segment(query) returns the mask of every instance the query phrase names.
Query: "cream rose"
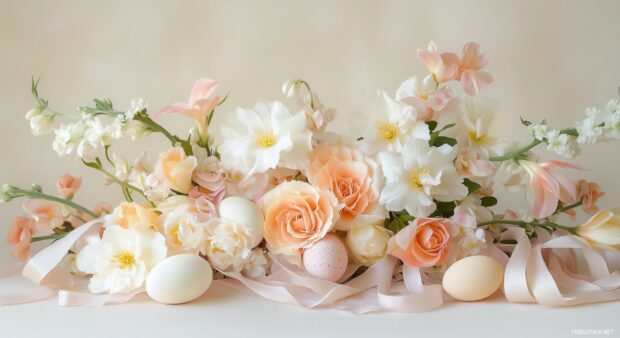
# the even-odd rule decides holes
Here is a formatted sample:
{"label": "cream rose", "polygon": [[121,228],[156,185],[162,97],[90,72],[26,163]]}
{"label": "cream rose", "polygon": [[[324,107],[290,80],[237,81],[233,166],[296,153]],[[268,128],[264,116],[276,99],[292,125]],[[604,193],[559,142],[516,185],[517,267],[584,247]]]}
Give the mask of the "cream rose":
{"label": "cream rose", "polygon": [[341,145],[323,145],[312,152],[310,159],[311,163],[308,172],[308,179],[310,183],[320,188],[330,190],[343,206],[341,210],[339,220],[335,226],[337,230],[348,230],[352,226],[358,224],[367,224],[376,223],[386,218],[387,214],[385,208],[377,201],[383,182],[379,169],[375,161],[365,156],[358,150]]}
{"label": "cream rose", "polygon": [[607,249],[611,248],[616,250],[620,250],[620,208],[609,211],[610,210],[603,210],[598,212],[585,223],[576,229],[577,234],[595,246]]}
{"label": "cream rose", "polygon": [[338,202],[333,193],[318,188],[304,182],[296,181],[282,183],[264,195],[260,201],[261,207],[265,216],[264,231],[264,237],[271,252],[284,255],[299,256],[302,249],[307,248],[325,236],[333,227],[338,218]]}
{"label": "cream rose", "polygon": [[132,229],[142,231],[152,231],[157,230],[157,222],[160,214],[153,209],[146,208],[136,203],[122,202],[115,208],[111,214],[105,216],[104,223],[106,227],[117,225],[125,229]]}
{"label": "cream rose", "polygon": [[384,227],[380,225],[366,224],[368,225],[358,225],[352,226],[347,235],[346,241],[352,256],[361,264],[369,266],[386,256],[387,252],[390,235]]}
{"label": "cream rose", "polygon": [[192,187],[192,174],[197,165],[197,159],[192,156],[185,156],[183,149],[179,147],[176,147],[168,150],[160,154],[155,169],[155,173],[158,178],[168,183],[173,190],[183,193],[188,193]]}

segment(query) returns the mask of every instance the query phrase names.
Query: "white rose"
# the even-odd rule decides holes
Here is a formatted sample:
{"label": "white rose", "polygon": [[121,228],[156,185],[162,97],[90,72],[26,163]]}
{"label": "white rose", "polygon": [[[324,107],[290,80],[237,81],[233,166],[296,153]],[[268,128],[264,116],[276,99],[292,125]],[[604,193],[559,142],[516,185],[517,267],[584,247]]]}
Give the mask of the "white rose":
{"label": "white rose", "polygon": [[208,236],[206,248],[206,254],[210,262],[218,269],[225,270],[231,267],[238,272],[242,270],[244,266],[252,257],[252,251],[248,244],[251,240],[249,233],[244,226],[226,219],[213,218],[207,225],[207,230]]}
{"label": "white rose", "polygon": [[390,235],[385,228],[379,225],[367,224],[369,225],[357,225],[352,227],[348,233],[347,238],[347,244],[353,257],[360,263],[364,265],[371,265],[382,258],[387,254],[387,246]]}

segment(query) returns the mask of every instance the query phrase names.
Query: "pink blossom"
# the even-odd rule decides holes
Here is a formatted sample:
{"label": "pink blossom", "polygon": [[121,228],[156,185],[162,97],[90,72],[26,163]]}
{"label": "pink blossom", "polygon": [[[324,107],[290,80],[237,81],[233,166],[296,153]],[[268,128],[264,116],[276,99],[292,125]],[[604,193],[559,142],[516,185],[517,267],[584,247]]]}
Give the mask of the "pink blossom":
{"label": "pink blossom", "polygon": [[598,199],[604,195],[605,193],[601,191],[601,187],[597,184],[593,182],[588,182],[584,180],[580,180],[577,184],[577,200],[582,201],[582,207],[585,212],[591,215],[593,215],[599,211],[599,209],[596,205]]}
{"label": "pink blossom", "polygon": [[413,77],[403,82],[399,87],[396,93],[396,100],[402,102],[415,108],[417,112],[417,120],[427,121],[432,119],[435,112],[443,110],[447,105],[450,100],[450,92],[448,88],[444,87],[438,87],[434,82],[432,76],[427,76],[421,83],[417,77]]}
{"label": "pink blossom", "polygon": [[549,161],[542,163],[521,160],[520,164],[530,176],[530,185],[534,195],[533,206],[533,214],[535,218],[540,219],[545,218],[553,214],[556,210],[559,201],[565,204],[570,204],[575,203],[577,196],[577,187],[575,183],[564,176],[552,170],[558,168],[578,168],[570,164],[559,161]]}
{"label": "pink blossom", "polygon": [[460,176],[465,178],[476,177],[486,177],[494,173],[494,167],[493,163],[487,160],[483,159],[479,153],[466,148],[464,148],[459,151],[455,163],[455,167],[457,172]]}
{"label": "pink blossom", "polygon": [[207,119],[214,109],[220,102],[220,97],[214,94],[220,85],[216,81],[208,78],[199,78],[194,84],[187,103],[175,103],[163,108],[154,115],[157,116],[162,116],[171,113],[181,113],[194,119],[197,123],[200,129],[201,135],[204,136],[206,123]]}
{"label": "pink blossom", "polygon": [[54,228],[61,225],[64,220],[60,204],[54,202],[39,200],[28,199],[23,202],[23,210],[27,212],[36,222],[37,226],[40,228],[47,229]]}
{"label": "pink blossom", "polygon": [[82,183],[82,179],[79,177],[74,177],[66,172],[60,175],[56,183],[57,190],[61,196],[71,199],[80,187]]}
{"label": "pink blossom", "polygon": [[[214,196],[218,196],[219,200],[217,202],[222,198],[225,192],[225,185],[227,174],[225,170],[221,167],[218,159],[214,156],[209,156],[202,161],[194,171],[192,177],[193,181],[203,188],[202,190]],[[214,204],[217,200],[213,200]]]}
{"label": "pink blossom", "polygon": [[455,53],[445,53],[439,54],[437,51],[437,46],[432,40],[428,45],[426,49],[417,49],[417,56],[419,61],[423,63],[429,70],[432,73],[435,80],[440,83],[446,82],[455,79],[457,75],[460,59]]}
{"label": "pink blossom", "polygon": [[21,261],[25,261],[28,257],[30,252],[30,245],[33,233],[35,232],[35,220],[29,217],[20,216],[13,219],[12,223],[6,238],[6,241],[10,244],[15,246],[12,252],[12,255]]}

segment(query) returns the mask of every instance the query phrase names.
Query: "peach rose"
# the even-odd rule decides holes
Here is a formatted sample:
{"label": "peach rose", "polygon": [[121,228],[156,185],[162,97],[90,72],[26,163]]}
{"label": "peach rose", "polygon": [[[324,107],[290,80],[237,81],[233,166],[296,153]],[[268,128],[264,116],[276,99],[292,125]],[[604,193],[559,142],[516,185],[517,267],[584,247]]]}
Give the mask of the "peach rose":
{"label": "peach rose", "polygon": [[412,222],[391,238],[388,244],[388,253],[400,259],[407,265],[417,267],[425,267],[434,266],[442,263],[447,256],[449,249],[449,233],[447,229],[450,224],[448,219],[434,218],[418,218]]}
{"label": "peach rose", "polygon": [[323,190],[301,181],[291,181],[282,183],[264,195],[260,200],[260,204],[265,216],[264,235],[269,250],[275,253],[299,257],[302,249],[309,247],[322,238],[332,229],[338,217],[338,202],[331,192]]}
{"label": "peach rose", "polygon": [[310,154],[310,166],[308,172],[308,179],[310,183],[320,188],[329,190],[335,195],[339,203],[343,205],[338,222],[335,229],[347,231],[354,225],[361,224],[374,224],[386,218],[387,214],[384,207],[378,203],[378,199],[383,181],[375,161],[363,155],[360,151],[341,145],[322,145]]}
{"label": "peach rose", "polygon": [[77,190],[81,187],[82,179],[78,177],[74,177],[66,172],[60,175],[56,183],[57,189],[60,195],[66,198],[72,198]]}
{"label": "peach rose", "polygon": [[157,222],[160,214],[153,209],[146,208],[136,203],[123,202],[118,206],[116,207],[110,215],[105,216],[105,226],[117,225],[127,229],[132,228],[138,230],[146,230],[151,231],[157,229]]}
{"label": "peach rose", "polygon": [[25,261],[28,257],[30,252],[30,247],[32,236],[35,231],[35,220],[29,217],[20,216],[13,219],[12,223],[6,238],[7,242],[12,245],[15,245],[12,255],[21,261]]}
{"label": "peach rose", "polygon": [[605,194],[601,191],[601,187],[597,184],[593,182],[588,182],[584,180],[580,180],[577,184],[577,200],[582,201],[582,207],[585,212],[592,215],[599,211],[599,208],[596,206],[597,200]]}
{"label": "peach rose", "polygon": [[164,152],[159,155],[159,159],[156,165],[155,170],[156,176],[170,185],[173,190],[183,193],[188,193],[192,187],[192,174],[197,165],[197,161],[195,157],[191,156],[186,157],[183,149],[179,147],[176,147]]}

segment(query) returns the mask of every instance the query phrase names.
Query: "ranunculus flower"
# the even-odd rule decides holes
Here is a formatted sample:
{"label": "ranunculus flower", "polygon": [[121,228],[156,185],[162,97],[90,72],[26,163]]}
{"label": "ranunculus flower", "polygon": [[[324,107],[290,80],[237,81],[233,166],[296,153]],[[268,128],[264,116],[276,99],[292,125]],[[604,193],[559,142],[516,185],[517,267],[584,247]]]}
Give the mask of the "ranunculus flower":
{"label": "ranunculus flower", "polygon": [[298,181],[291,181],[282,183],[264,195],[260,201],[261,207],[265,216],[264,231],[264,236],[270,251],[276,254],[281,254],[299,257],[302,249],[309,247],[325,236],[333,227],[338,217],[338,203],[333,193],[313,186],[307,183]]}
{"label": "ranunculus flower", "polygon": [[219,160],[214,156],[209,156],[202,161],[193,173],[193,181],[200,186],[194,188],[190,194],[190,198],[193,193],[195,200],[199,197],[204,197],[214,204],[218,204],[222,200],[226,193],[226,183],[227,173],[220,165]]}
{"label": "ranunculus flower", "polygon": [[12,255],[21,261],[25,261],[28,257],[30,252],[30,247],[32,236],[35,231],[35,220],[29,217],[20,216],[13,219],[6,238],[6,241],[10,244],[15,246],[12,252]]}
{"label": "ranunculus flower", "polygon": [[252,248],[248,246],[252,238],[245,226],[226,219],[212,218],[206,225],[206,230],[207,236],[205,252],[210,262],[218,269],[225,270],[231,267],[235,271],[239,272],[243,269],[245,264],[252,256]]}
{"label": "ranunculus flower", "polygon": [[159,159],[155,168],[155,173],[158,178],[168,183],[173,190],[183,193],[188,193],[192,187],[192,174],[197,165],[197,161],[195,157],[191,156],[185,156],[183,149],[179,147],[176,147],[164,152],[159,155]]}
{"label": "ranunculus flower", "polygon": [[387,214],[386,210],[378,201],[383,182],[379,168],[375,161],[365,156],[358,150],[345,146],[323,145],[311,153],[310,160],[311,164],[308,173],[308,179],[311,184],[320,188],[329,190],[335,195],[339,203],[343,205],[339,219],[335,226],[337,230],[348,230],[353,224],[366,224],[375,223],[386,218]]}
{"label": "ranunculus flower", "polygon": [[348,232],[346,241],[351,254],[355,260],[364,265],[369,266],[386,256],[390,235],[386,229],[383,226],[374,224],[368,224],[364,225],[358,225],[352,226]]}
{"label": "ranunculus flower", "polygon": [[105,226],[118,225],[125,229],[134,229],[140,231],[153,231],[157,229],[157,222],[159,215],[154,209],[143,207],[137,203],[123,202],[116,207],[110,215],[105,216]]}
{"label": "ranunculus flower", "polygon": [[162,213],[159,220],[159,228],[166,238],[166,244],[172,254],[183,253],[201,253],[205,255],[207,235],[206,227],[208,223],[212,218],[212,215],[201,213],[193,202],[189,197],[180,195],[181,196],[173,196],[157,206]]}
{"label": "ranunculus flower", "polygon": [[620,250],[620,208],[612,210],[602,210],[598,212],[587,221],[576,229],[576,233],[593,245],[607,249],[611,249]]}
{"label": "ranunculus flower", "polygon": [[588,182],[584,180],[577,181],[577,200],[582,202],[582,207],[585,212],[592,215],[599,211],[599,208],[596,206],[597,200],[605,194],[601,189],[599,185],[593,182]]}
{"label": "ranunculus flower", "polygon": [[449,233],[448,231],[450,220],[438,218],[418,218],[413,221],[389,240],[388,247],[388,253],[400,259],[407,265],[417,267],[428,267],[441,264],[447,256],[449,249]]}

